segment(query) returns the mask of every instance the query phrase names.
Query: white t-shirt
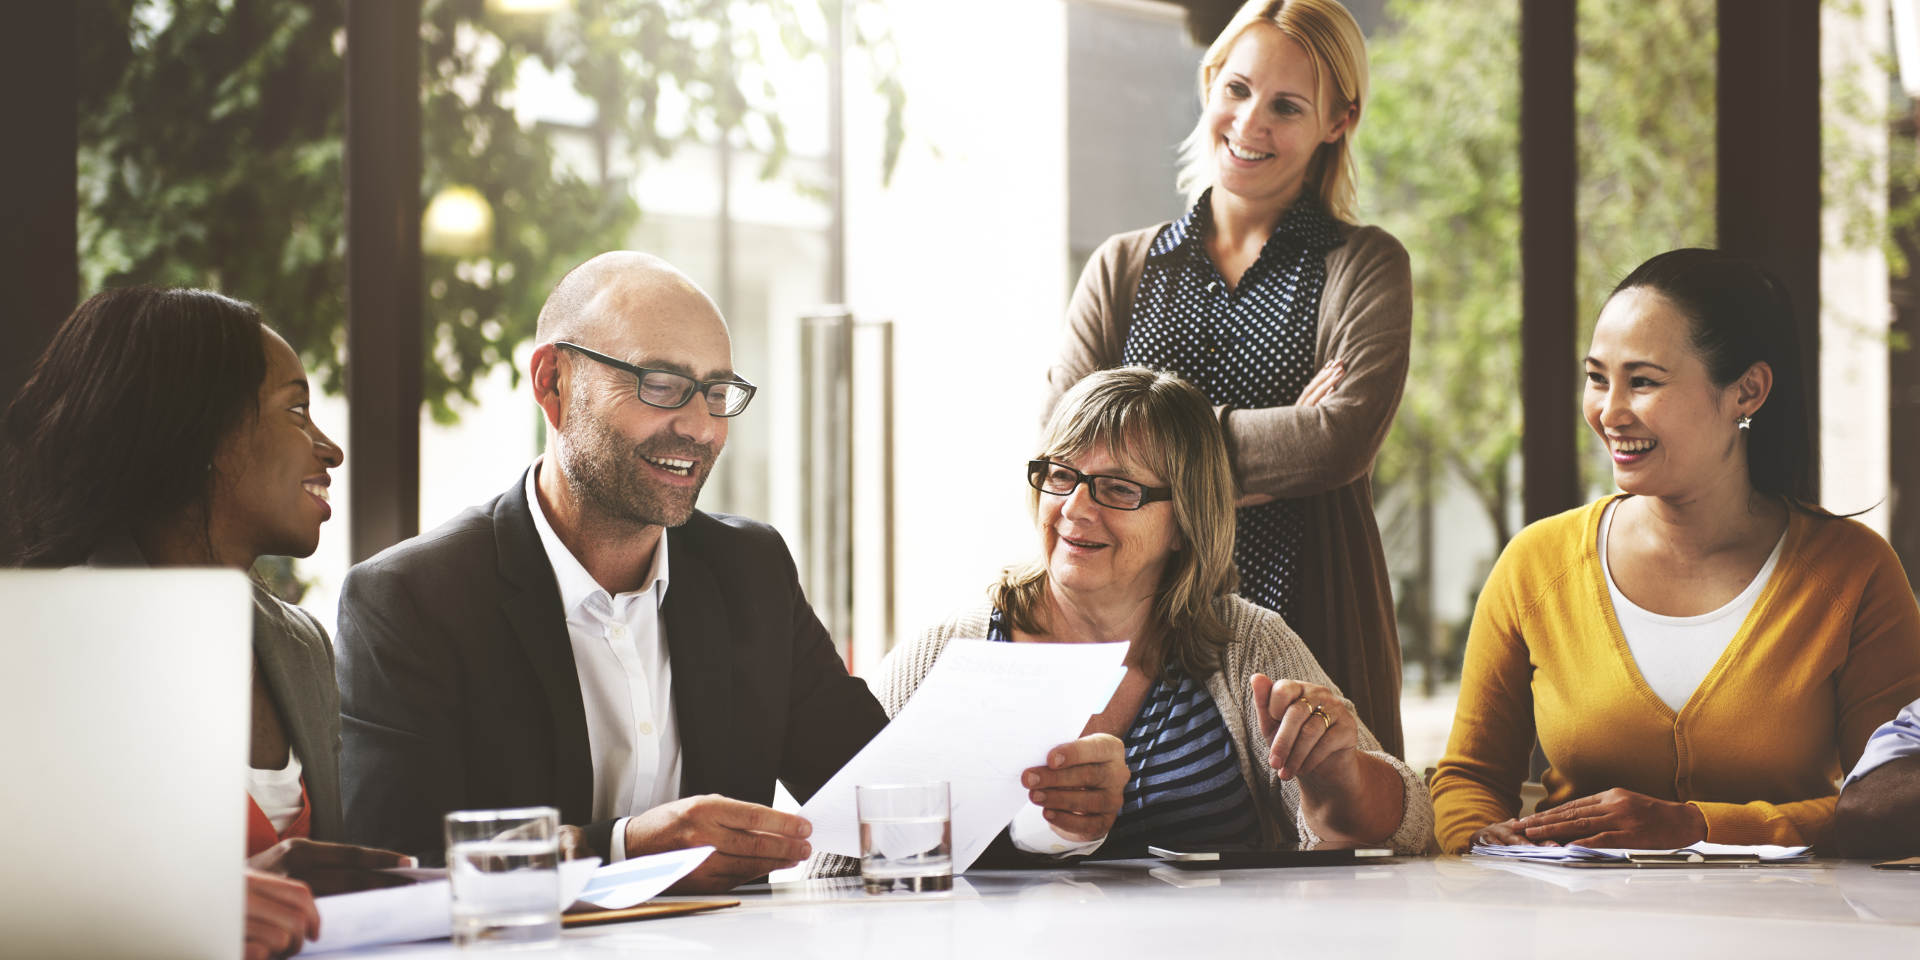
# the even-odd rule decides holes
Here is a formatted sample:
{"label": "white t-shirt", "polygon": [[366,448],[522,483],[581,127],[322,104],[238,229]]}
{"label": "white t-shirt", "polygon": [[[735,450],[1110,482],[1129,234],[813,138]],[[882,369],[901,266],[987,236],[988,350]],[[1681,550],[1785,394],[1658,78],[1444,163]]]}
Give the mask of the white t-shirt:
{"label": "white t-shirt", "polygon": [[1675,712],[1681,711],[1745,621],[1778,564],[1785,538],[1784,532],[1760,570],[1741,593],[1717,610],[1695,616],[1679,617],[1661,615],[1644,610],[1627,599],[1615,583],[1608,562],[1607,541],[1615,510],[1623,500],[1616,499],[1606,506],[1600,527],[1598,553],[1616,618],[1638,669],[1653,691]]}
{"label": "white t-shirt", "polygon": [[289,746],[289,759],[285,767],[278,770],[264,770],[249,766],[247,770],[247,792],[271,824],[276,834],[284,832],[302,809],[302,765],[296,753]]}

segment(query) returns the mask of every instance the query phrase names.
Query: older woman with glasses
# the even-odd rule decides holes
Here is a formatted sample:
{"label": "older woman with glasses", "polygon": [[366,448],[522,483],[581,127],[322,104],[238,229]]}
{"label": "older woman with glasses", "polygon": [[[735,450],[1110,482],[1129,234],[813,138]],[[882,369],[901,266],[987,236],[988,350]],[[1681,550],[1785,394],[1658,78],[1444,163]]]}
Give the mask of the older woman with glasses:
{"label": "older woman with glasses", "polygon": [[[1086,811],[1113,817],[1104,837],[1058,844],[1060,854],[1140,855],[1147,845],[1383,844],[1405,854],[1425,850],[1432,813],[1425,788],[1408,766],[1386,753],[1281,616],[1235,595],[1233,480],[1217,419],[1203,394],[1174,375],[1130,367],[1090,374],[1065,394],[1051,418],[1037,458],[1027,464],[1041,556],[1007,570],[988,590],[989,602],[962,612],[891,654],[872,686],[889,714],[897,714],[951,642],[1129,643],[1126,676],[1104,710],[1089,719],[1083,735],[1109,735],[1124,741],[1129,778],[1116,811]],[[1060,813],[1056,791],[1035,791],[1023,815],[1083,829],[1086,823]]]}

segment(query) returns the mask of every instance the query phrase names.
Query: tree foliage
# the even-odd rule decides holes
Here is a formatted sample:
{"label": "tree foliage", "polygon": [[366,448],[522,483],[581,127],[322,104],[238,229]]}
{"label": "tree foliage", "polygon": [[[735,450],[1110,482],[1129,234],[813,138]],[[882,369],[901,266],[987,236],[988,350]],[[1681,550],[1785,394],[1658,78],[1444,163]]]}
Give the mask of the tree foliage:
{"label": "tree foliage", "polygon": [[[1409,250],[1414,282],[1413,346],[1408,386],[1394,429],[1382,451],[1377,474],[1382,491],[1403,487],[1414,510],[1432,510],[1449,474],[1474,493],[1497,546],[1512,536],[1520,437],[1520,244],[1518,3],[1513,0],[1394,0],[1386,7],[1390,26],[1370,40],[1373,100],[1354,143],[1363,166],[1362,194],[1370,217],[1399,238]],[[1578,315],[1567,317],[1582,352],[1601,302],[1618,278],[1648,256],[1667,248],[1714,244],[1715,148],[1715,0],[1683,0],[1654,4],[1629,0],[1581,0],[1576,75]]]}
{"label": "tree foliage", "polygon": [[[594,252],[620,246],[640,214],[625,183],[609,174],[608,153],[618,153],[629,170],[688,141],[726,136],[765,159],[762,175],[781,175],[788,146],[777,87],[758,66],[769,58],[820,59],[826,46],[826,0],[579,0],[564,14],[534,16],[495,12],[484,0],[423,0],[421,78],[423,203],[449,185],[473,188],[492,206],[492,236],[485,254],[424,257],[424,396],[439,419],[453,419],[456,399],[472,400],[474,383],[532,333],[539,304],[563,270]],[[344,3],[298,0],[110,0],[81,6],[80,254],[85,288],[141,283],[211,286],[257,303],[331,391],[341,389],[346,363],[344,277]],[[515,109],[516,84],[528,60],[572,81],[594,110],[583,130],[527,122]],[[878,93],[890,103],[888,162],[898,151],[904,95],[893,72],[881,70]],[[855,48],[890,54],[883,23],[857,16]],[[562,159],[565,135],[597,144],[597,164]]]}
{"label": "tree foliage", "polygon": [[1453,468],[1481,497],[1489,519],[1504,541],[1507,466],[1518,446],[1520,416],[1513,399],[1519,370],[1518,63],[1516,4],[1436,1],[1399,3],[1388,8],[1395,27],[1371,45],[1373,100],[1354,143],[1365,169],[1362,188],[1370,215],[1409,248],[1414,286],[1413,348],[1409,381],[1394,430],[1382,452],[1379,469],[1382,486],[1421,481],[1416,471]]}

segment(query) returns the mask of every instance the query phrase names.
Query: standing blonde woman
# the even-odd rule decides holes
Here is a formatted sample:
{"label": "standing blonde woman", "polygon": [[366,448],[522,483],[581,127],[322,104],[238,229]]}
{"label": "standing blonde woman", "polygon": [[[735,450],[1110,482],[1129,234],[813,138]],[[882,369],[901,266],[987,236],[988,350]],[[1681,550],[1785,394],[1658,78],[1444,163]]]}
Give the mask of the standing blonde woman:
{"label": "standing blonde woman", "polygon": [[1237,562],[1244,597],[1283,615],[1391,754],[1403,751],[1399,715],[1400,662],[1390,588],[1371,498],[1370,469],[1396,412],[1407,372],[1412,283],[1405,249],[1384,230],[1355,224],[1354,164],[1349,145],[1369,95],[1364,41],[1351,15],[1335,0],[1255,0],[1244,5],[1207,52],[1198,73],[1205,111],[1183,148],[1179,186],[1194,202],[1179,220],[1111,237],[1086,266],[1068,311],[1066,343],[1049,375],[1049,410],[1069,387],[1095,370],[1130,362],[1173,371],[1202,389],[1224,431],[1237,487]]}

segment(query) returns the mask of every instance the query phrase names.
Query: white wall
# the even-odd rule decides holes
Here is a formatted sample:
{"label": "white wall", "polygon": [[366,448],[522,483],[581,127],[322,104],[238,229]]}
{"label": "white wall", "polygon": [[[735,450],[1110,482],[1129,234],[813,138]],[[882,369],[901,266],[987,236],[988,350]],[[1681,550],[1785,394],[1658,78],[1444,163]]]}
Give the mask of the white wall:
{"label": "white wall", "polygon": [[[1832,511],[1848,513],[1874,507],[1857,519],[1885,535],[1890,516],[1888,329],[1891,321],[1887,261],[1878,246],[1842,246],[1839,210],[1863,202],[1882,218],[1886,211],[1884,180],[1878,189],[1851,187],[1842,204],[1830,189],[1823,214],[1825,241],[1821,265],[1821,416],[1821,501]],[[1886,117],[1888,85],[1884,64],[1876,60],[1889,54],[1887,0],[1864,0],[1860,16],[1846,16],[1827,4],[1822,9],[1822,108],[1826,133],[1822,160],[1830,166],[1837,149],[1867,150],[1877,154],[1877,169],[1885,171],[1887,134],[1883,122],[1870,122]],[[1866,118],[1869,122],[1845,123],[1847,116]],[[1865,102],[1842,104],[1841,98],[1863,98]]]}
{"label": "white wall", "polygon": [[[1036,436],[1046,368],[1052,356],[1067,296],[1066,15],[1061,0],[981,0],[963,5],[900,1],[890,4],[906,90],[908,138],[890,187],[881,186],[882,103],[850,95],[867,87],[856,63],[848,82],[848,301],[860,315],[896,320],[897,607],[900,636],[908,637],[979,597],[1002,565],[1029,557],[1035,549],[1022,468]],[[866,669],[877,650],[856,651],[856,668]],[[871,579],[857,588],[872,593]]]}

